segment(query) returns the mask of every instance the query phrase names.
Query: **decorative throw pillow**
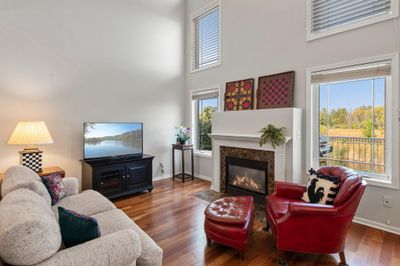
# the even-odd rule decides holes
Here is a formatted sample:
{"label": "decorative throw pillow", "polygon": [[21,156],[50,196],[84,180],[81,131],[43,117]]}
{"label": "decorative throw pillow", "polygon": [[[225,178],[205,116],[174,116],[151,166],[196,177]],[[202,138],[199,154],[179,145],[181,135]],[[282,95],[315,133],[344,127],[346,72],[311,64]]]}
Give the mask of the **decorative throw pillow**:
{"label": "decorative throw pillow", "polygon": [[60,199],[64,197],[65,195],[64,185],[62,181],[62,177],[57,173],[50,175],[41,177],[43,182],[47,189],[51,197],[52,202],[52,206],[58,203]]}
{"label": "decorative throw pillow", "polygon": [[302,199],[306,202],[310,203],[321,204],[333,205],[334,198],[335,198],[338,191],[339,179],[338,177],[331,176],[325,175],[313,169],[309,170],[310,175],[308,184],[306,192],[304,192]]}
{"label": "decorative throw pillow", "polygon": [[64,208],[58,207],[59,218],[59,222],[61,233],[62,239],[64,246],[68,248],[97,238],[101,236],[100,230],[96,219],[88,216],[82,215],[71,210],[67,210]]}

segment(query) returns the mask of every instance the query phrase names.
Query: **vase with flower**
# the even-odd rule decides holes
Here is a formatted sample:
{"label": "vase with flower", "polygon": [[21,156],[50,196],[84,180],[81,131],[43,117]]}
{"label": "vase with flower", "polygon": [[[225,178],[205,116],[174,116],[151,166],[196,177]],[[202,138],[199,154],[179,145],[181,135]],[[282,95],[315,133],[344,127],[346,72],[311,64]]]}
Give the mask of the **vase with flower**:
{"label": "vase with flower", "polygon": [[190,128],[185,127],[181,125],[180,126],[176,126],[176,139],[177,143],[183,145],[188,144],[188,142],[190,138]]}

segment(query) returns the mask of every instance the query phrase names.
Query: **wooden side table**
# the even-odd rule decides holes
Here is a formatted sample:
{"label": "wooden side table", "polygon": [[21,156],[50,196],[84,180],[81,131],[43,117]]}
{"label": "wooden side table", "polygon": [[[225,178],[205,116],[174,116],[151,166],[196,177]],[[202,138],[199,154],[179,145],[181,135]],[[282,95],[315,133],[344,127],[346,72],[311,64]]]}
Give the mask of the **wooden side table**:
{"label": "wooden side table", "polygon": [[[194,156],[193,145],[191,144],[187,145],[177,144],[172,144],[172,170],[173,180],[176,178],[182,179],[182,183],[184,183],[185,179],[189,179],[190,177],[193,181],[194,179]],[[182,173],[180,174],[175,175],[175,150],[179,150],[181,151],[182,161]],[[184,154],[188,149],[191,153],[191,175],[185,173],[185,163]]]}
{"label": "wooden side table", "polygon": [[[57,173],[63,178],[65,177],[65,170],[57,166],[53,167],[51,167],[43,168],[42,171],[37,173],[38,175],[42,177],[43,176],[49,175]],[[0,181],[2,181],[4,176],[4,173],[0,173]]]}

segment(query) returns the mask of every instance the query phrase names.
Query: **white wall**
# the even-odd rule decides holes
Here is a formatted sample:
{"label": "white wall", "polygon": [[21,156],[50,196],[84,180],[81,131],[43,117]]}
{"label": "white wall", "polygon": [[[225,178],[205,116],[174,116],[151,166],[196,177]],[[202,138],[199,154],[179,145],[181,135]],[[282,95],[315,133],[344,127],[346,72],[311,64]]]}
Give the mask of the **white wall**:
{"label": "white wall", "polygon": [[23,147],[6,145],[7,141],[19,120],[44,120],[47,124],[56,144],[40,146],[44,151],[44,166],[58,165],[66,169],[68,175],[81,177],[82,141],[82,122],[87,121],[137,121],[144,122],[144,152],[156,156],[154,163],[154,176],[162,175],[159,168],[159,162],[165,163],[165,173],[171,173],[171,156],[170,145],[174,139],[174,126],[182,122],[184,109],[184,70],[185,2],[181,0],[113,0],[37,0],[33,1],[17,0],[0,0],[0,172],[5,171],[9,166],[19,163],[18,151]]}
{"label": "white wall", "polygon": [[[390,53],[399,52],[399,47],[396,41],[396,33],[393,20],[383,22],[310,42],[306,42],[306,0],[272,0],[268,1],[258,0],[222,0],[222,65],[216,68],[195,73],[187,73],[187,89],[195,90],[217,84],[224,88],[226,82],[246,78],[255,77],[291,70],[296,70],[295,99],[295,107],[306,108],[306,80],[305,73],[307,67],[318,66]],[[396,190],[385,189],[376,187],[368,187],[356,216],[383,224],[388,220],[400,231],[400,192]],[[187,23],[190,23],[190,15],[212,2],[211,0],[188,0],[188,6]],[[199,158],[199,174],[211,176],[212,160],[204,158]],[[390,209],[382,207],[382,199],[384,195],[392,196],[394,207]],[[188,28],[186,42],[190,48],[190,33]],[[305,142],[305,119],[303,125],[303,139]],[[303,163],[305,169],[305,150],[304,148]],[[188,49],[187,54],[187,64],[190,57]],[[399,143],[395,143],[396,148],[399,148]],[[191,119],[188,114],[185,120]]]}

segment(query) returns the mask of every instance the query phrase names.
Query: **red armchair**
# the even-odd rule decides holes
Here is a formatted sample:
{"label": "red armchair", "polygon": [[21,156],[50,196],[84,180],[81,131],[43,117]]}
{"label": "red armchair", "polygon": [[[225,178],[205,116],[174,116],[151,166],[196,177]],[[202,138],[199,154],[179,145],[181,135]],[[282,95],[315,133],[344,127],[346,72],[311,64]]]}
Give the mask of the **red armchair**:
{"label": "red armchair", "polygon": [[323,174],[340,177],[339,190],[333,205],[308,204],[301,199],[306,189],[306,185],[301,185],[283,182],[275,182],[275,192],[266,197],[266,206],[267,228],[270,228],[273,234],[276,238],[276,245],[279,252],[281,250],[305,253],[339,253],[342,264],[346,264],[344,252],[345,241],[348,230],[366,186],[366,182],[362,180],[359,174],[353,170],[343,167],[323,167],[318,170]]}

